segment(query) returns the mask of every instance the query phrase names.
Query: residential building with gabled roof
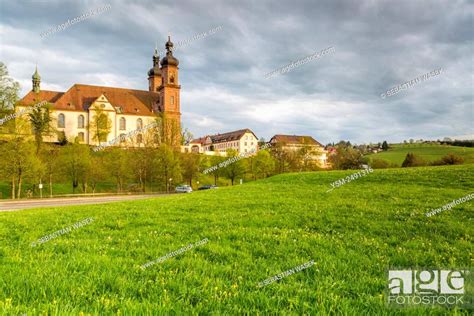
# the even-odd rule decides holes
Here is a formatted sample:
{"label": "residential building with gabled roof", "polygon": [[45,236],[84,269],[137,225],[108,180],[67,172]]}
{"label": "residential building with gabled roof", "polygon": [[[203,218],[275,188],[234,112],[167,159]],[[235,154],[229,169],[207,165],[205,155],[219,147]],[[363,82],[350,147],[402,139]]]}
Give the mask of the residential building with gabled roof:
{"label": "residential building with gabled roof", "polygon": [[283,150],[295,152],[299,151],[304,152],[308,159],[316,161],[320,167],[325,168],[329,167],[327,159],[327,152],[322,144],[310,136],[296,135],[287,135],[277,134],[272,137],[269,142],[272,146],[281,148]]}
{"label": "residential building with gabled roof", "polygon": [[190,152],[203,153],[209,155],[216,155],[216,154],[225,156],[228,149],[235,149],[239,154],[254,153],[258,150],[258,139],[254,132],[247,128],[240,130],[218,134],[205,136],[197,139],[192,140],[189,144],[183,147],[183,152]]}

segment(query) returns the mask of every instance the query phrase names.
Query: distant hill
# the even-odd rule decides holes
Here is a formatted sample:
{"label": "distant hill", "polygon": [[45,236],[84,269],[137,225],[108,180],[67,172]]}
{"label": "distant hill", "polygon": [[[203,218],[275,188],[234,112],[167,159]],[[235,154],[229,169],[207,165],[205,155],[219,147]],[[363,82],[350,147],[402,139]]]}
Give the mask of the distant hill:
{"label": "distant hill", "polygon": [[444,145],[430,144],[391,144],[389,151],[366,155],[371,159],[376,158],[388,161],[401,165],[404,160],[407,153],[411,152],[420,156],[425,160],[429,162],[437,160],[450,153],[463,157],[465,163],[474,163],[474,148]]}

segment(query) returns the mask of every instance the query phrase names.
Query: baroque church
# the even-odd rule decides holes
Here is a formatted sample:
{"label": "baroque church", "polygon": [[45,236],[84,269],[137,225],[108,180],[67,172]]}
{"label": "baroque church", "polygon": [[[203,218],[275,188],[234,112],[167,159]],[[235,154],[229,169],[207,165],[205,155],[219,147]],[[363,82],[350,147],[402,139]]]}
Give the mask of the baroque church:
{"label": "baroque church", "polygon": [[[21,99],[17,107],[17,112],[44,101],[48,102],[51,106],[51,113],[57,133],[44,138],[45,142],[58,142],[65,137],[69,142],[77,141],[84,144],[99,145],[105,142],[118,144],[117,139],[124,146],[137,147],[144,146],[144,142],[151,141],[157,142],[155,132],[151,138],[145,127],[157,123],[157,118],[161,117],[162,129],[161,140],[178,147],[180,143],[180,125],[181,118],[180,105],[179,62],[173,55],[173,44],[168,36],[168,40],[165,45],[166,55],[161,61],[156,48],[153,57],[153,66],[148,72],[148,91],[80,84],[75,84],[65,92],[41,90],[41,78],[37,69],[32,77],[33,86],[31,91]],[[95,132],[100,121],[96,118],[108,116],[106,125],[107,132]]]}

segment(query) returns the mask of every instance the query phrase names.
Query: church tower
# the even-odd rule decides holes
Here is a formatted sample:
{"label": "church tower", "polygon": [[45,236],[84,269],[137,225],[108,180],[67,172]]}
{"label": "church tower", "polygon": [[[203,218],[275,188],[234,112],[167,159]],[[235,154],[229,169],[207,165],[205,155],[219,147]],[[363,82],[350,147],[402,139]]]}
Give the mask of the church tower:
{"label": "church tower", "polygon": [[174,146],[179,146],[181,139],[181,130],[180,121],[181,117],[180,108],[180,87],[178,79],[179,62],[173,55],[173,44],[168,36],[168,40],[165,46],[167,51],[166,56],[162,59],[161,64],[162,80],[160,88],[159,86],[160,98],[160,106],[163,112],[164,122],[164,132],[165,142]]}
{"label": "church tower", "polygon": [[38,93],[40,92],[40,84],[41,78],[38,72],[37,68],[36,66],[35,72],[32,77],[32,88],[33,92]]}
{"label": "church tower", "polygon": [[160,57],[159,57],[157,48],[156,47],[154,52],[153,59],[153,67],[148,71],[149,91],[152,92],[159,92],[159,87],[161,86],[162,82],[162,74],[160,66]]}

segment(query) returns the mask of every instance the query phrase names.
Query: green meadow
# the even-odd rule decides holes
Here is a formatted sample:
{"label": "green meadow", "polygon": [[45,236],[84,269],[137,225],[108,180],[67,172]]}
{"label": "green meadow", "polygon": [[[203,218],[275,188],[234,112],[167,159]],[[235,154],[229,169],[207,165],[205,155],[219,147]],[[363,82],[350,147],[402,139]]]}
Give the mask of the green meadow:
{"label": "green meadow", "polygon": [[[284,174],[242,185],[154,199],[89,206],[75,206],[0,213],[0,315],[159,315],[206,314],[239,315],[245,314],[324,315],[468,315],[470,311],[461,309],[429,308],[397,309],[386,306],[387,268],[395,267],[463,268],[473,266],[474,200],[458,205],[452,209],[428,218],[425,213],[474,192],[474,165],[450,166],[375,170],[368,175],[328,192],[331,183],[355,171],[342,171]],[[45,236],[89,217],[95,218],[93,222],[35,247],[30,244]],[[259,282],[310,261],[314,259],[314,265],[264,287],[256,286]],[[144,269],[139,266],[206,238],[208,242]]]}
{"label": "green meadow", "polygon": [[407,153],[414,153],[418,155],[428,162],[432,162],[439,159],[448,154],[452,153],[463,158],[465,163],[474,163],[474,148],[470,147],[465,147],[445,145],[429,144],[397,144],[393,145],[391,144],[388,151],[367,155],[371,159],[377,158],[392,162],[400,166],[404,160]]}

